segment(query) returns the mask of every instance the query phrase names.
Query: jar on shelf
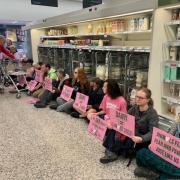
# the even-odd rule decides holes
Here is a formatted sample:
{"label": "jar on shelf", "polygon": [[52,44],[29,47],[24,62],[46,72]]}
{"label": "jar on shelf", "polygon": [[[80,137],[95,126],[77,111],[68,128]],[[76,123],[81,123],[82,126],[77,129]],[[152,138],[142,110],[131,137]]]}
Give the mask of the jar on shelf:
{"label": "jar on shelf", "polygon": [[177,31],[177,40],[180,40],[180,26],[178,26]]}
{"label": "jar on shelf", "polygon": [[178,10],[176,9],[172,11],[172,20],[177,20],[179,15]]}
{"label": "jar on shelf", "polygon": [[170,47],[169,57],[171,59],[169,60],[176,61],[177,55],[177,47]]}

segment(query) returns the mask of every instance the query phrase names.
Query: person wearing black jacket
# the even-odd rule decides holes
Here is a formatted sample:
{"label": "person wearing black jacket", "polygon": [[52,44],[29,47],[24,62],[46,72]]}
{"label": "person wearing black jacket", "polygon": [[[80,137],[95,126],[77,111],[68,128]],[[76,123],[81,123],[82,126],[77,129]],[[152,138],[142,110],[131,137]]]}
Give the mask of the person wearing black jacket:
{"label": "person wearing black jacket", "polygon": [[65,85],[69,86],[70,84],[69,74],[68,76],[63,69],[59,69],[58,72],[58,81],[54,80],[53,81],[52,83],[53,87],[53,92],[48,91],[50,90],[45,90],[41,96],[39,101],[34,105],[37,108],[45,108],[50,101],[54,99],[55,99],[60,96],[62,90],[64,85]]}
{"label": "person wearing black jacket", "polygon": [[74,110],[71,114],[72,117],[78,118],[80,118],[78,117],[83,118],[87,117],[87,114],[90,113],[94,113],[98,111],[99,111],[99,106],[104,96],[103,89],[102,91],[103,81],[98,78],[93,78],[90,83],[91,85],[92,83],[92,86],[89,91],[88,93],[89,99],[87,110],[87,112],[85,113],[80,112],[77,108],[77,111],[75,108]]}
{"label": "person wearing black jacket", "polygon": [[109,130],[106,138],[103,144],[103,145],[106,149],[105,154],[105,156],[100,159],[100,162],[105,164],[106,163],[112,162],[118,159],[118,155],[124,155],[127,157],[132,150],[135,152],[138,150],[148,146],[150,144],[153,130],[153,127],[158,127],[158,124],[159,120],[158,115],[156,111],[153,107],[153,101],[151,98],[151,92],[148,88],[143,88],[138,91],[137,90],[136,98],[136,103],[127,113],[135,117],[135,134],[136,135],[131,138],[129,138],[111,129],[111,124],[109,121],[108,125],[110,130]]}
{"label": "person wearing black jacket", "polygon": [[81,68],[76,68],[74,71],[74,77],[72,81],[73,92],[70,100],[67,102],[63,99],[59,97],[57,99],[55,104],[50,105],[50,109],[54,109],[58,111],[56,112],[65,112],[69,114],[71,114],[74,101],[76,97],[76,93],[78,92],[82,93],[86,95],[88,94],[89,84],[85,73],[83,69]]}

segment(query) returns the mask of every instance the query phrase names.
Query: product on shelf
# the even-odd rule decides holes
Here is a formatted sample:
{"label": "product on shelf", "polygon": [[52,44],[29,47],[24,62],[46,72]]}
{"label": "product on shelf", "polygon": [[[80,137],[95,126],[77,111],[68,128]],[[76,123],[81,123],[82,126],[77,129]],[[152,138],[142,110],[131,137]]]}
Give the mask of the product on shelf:
{"label": "product on shelf", "polygon": [[93,33],[93,28],[92,24],[89,24],[88,27],[88,32],[89,34]]}
{"label": "product on shelf", "polygon": [[180,40],[180,26],[178,26],[177,31],[177,40]]}
{"label": "product on shelf", "polygon": [[170,78],[170,80],[177,80],[177,68],[176,64],[171,64]]}
{"label": "product on shelf", "polygon": [[176,20],[180,19],[179,12],[180,14],[180,10],[178,9],[174,9],[172,12],[172,20]]}
{"label": "product on shelf", "polygon": [[171,69],[169,64],[167,64],[166,66],[165,64],[164,71],[164,80],[166,81],[170,81],[170,77]]}
{"label": "product on shelf", "polygon": [[98,65],[96,68],[96,76],[103,80],[105,80],[106,76],[106,66],[104,65]]}
{"label": "product on shelf", "polygon": [[177,55],[177,47],[170,47],[169,57],[171,59],[169,60],[176,61]]}

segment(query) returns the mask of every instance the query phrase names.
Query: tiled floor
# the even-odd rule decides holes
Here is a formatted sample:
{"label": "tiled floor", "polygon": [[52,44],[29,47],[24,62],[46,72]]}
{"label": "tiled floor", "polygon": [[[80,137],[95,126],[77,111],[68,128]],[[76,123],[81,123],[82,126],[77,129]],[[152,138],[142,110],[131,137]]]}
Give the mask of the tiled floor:
{"label": "tiled floor", "polygon": [[6,94],[0,95],[0,180],[7,180],[11,179],[16,180],[66,180],[66,179],[73,180],[100,180],[104,179],[109,180],[117,180],[136,179],[133,174],[133,171],[135,167],[135,162],[133,162],[129,168],[126,167],[128,160],[121,159],[116,162],[106,165],[99,164],[99,158],[103,155],[104,149],[101,144],[103,144],[87,133],[87,123],[80,119],[75,119],[65,114],[53,111],[48,108],[44,109],[36,109],[31,105],[26,103],[27,97],[23,96],[20,100],[16,99],[14,94],[4,93]]}

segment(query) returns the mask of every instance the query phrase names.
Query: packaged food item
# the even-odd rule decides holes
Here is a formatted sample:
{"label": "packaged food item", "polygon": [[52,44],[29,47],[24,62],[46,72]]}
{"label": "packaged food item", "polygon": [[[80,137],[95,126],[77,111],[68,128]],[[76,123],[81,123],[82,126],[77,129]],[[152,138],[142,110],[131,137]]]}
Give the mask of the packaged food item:
{"label": "packaged food item", "polygon": [[169,60],[176,61],[177,55],[177,47],[170,47],[169,57],[171,59]]}
{"label": "packaged food item", "polygon": [[93,31],[93,27],[92,24],[89,24],[88,27],[88,32],[90,35]]}
{"label": "packaged food item", "polygon": [[180,26],[178,26],[177,31],[177,40],[180,40]]}
{"label": "packaged food item", "polygon": [[112,24],[112,32],[115,33],[119,31],[119,21],[117,20],[115,21],[113,21]]}
{"label": "packaged food item", "polygon": [[149,17],[144,17],[143,20],[143,29],[141,30],[145,31],[149,29]]}
{"label": "packaged food item", "polygon": [[171,69],[169,64],[167,64],[166,66],[165,64],[164,71],[164,80],[166,81],[170,81],[170,77]]}
{"label": "packaged food item", "polygon": [[171,71],[170,76],[170,80],[177,80],[177,65],[175,64],[171,64]]}
{"label": "packaged food item", "polygon": [[177,20],[178,18],[178,10],[176,9],[174,10],[172,10],[172,20]]}

